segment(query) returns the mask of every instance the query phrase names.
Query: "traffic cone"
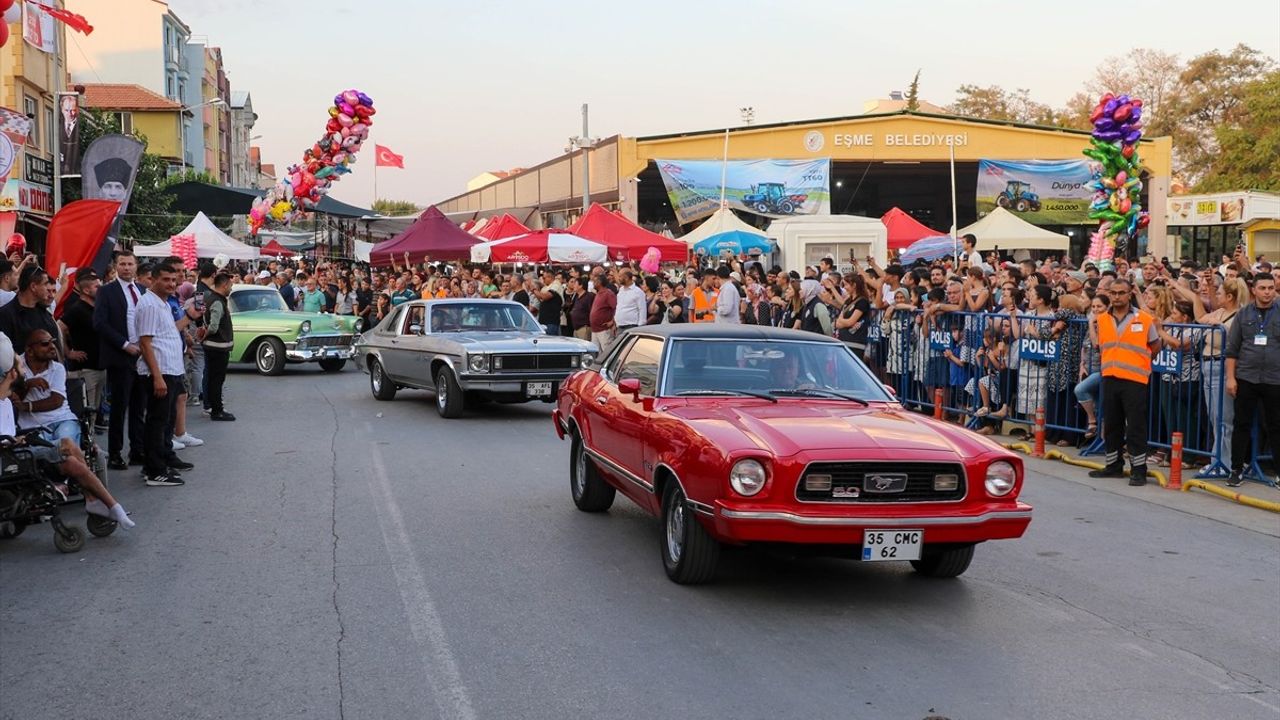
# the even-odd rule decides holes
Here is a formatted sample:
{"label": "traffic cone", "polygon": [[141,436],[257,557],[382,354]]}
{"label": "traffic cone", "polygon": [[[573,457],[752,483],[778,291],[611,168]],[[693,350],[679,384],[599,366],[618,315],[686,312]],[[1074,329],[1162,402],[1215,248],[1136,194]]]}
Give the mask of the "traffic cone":
{"label": "traffic cone", "polygon": [[1181,477],[1182,473],[1183,433],[1175,431],[1172,435],[1170,455],[1169,459],[1170,463],[1170,469],[1167,489],[1178,490],[1182,489]]}

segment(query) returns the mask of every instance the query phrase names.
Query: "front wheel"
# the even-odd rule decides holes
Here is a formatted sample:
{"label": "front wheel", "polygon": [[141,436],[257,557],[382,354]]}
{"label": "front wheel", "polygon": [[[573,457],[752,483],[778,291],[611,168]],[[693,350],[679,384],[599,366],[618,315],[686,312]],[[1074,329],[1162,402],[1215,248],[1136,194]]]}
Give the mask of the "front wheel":
{"label": "front wheel", "polygon": [[611,507],[616,495],[616,489],[604,480],[592,460],[588,457],[581,437],[576,432],[572,436],[570,474],[572,498],[576,507],[581,511],[593,513],[606,511]]}
{"label": "front wheel", "polygon": [[319,361],[319,365],[324,372],[333,373],[340,372],[345,366],[348,360],[339,358],[328,358]]}
{"label": "front wheel", "polygon": [[789,200],[785,200],[779,205],[779,210],[781,214],[789,215],[794,213],[796,209],[795,204]]}
{"label": "front wheel", "polygon": [[284,343],[279,339],[274,337],[264,338],[258,345],[255,354],[255,363],[259,373],[266,376],[277,376],[283,373],[286,362]]}
{"label": "front wheel", "polygon": [[920,559],[910,561],[915,571],[927,576],[937,578],[954,578],[964,573],[970,565],[974,555],[974,544],[931,552],[926,545]]}
{"label": "front wheel", "polygon": [[714,576],[721,545],[709,534],[690,508],[684,493],[679,484],[673,481],[669,483],[663,495],[662,520],[664,531],[662,537],[662,552],[664,568],[669,578],[679,584],[699,584],[707,582]]}
{"label": "front wheel", "polygon": [[446,367],[441,369],[437,374],[436,381],[436,402],[438,413],[442,418],[459,418],[464,412],[465,398],[451,370]]}
{"label": "front wheel", "polygon": [[96,537],[106,537],[111,535],[117,529],[117,522],[111,519],[90,513],[86,513],[86,524],[88,531]]}
{"label": "front wheel", "polygon": [[54,543],[57,550],[63,553],[74,553],[80,551],[85,545],[85,532],[77,526],[57,523],[54,526]]}

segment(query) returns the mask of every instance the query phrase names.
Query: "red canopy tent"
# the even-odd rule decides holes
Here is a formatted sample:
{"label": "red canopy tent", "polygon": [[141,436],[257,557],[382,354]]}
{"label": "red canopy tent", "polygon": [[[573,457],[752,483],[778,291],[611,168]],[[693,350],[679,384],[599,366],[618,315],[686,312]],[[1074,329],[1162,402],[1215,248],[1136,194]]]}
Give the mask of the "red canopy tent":
{"label": "red canopy tent", "polygon": [[470,260],[470,247],[482,239],[466,232],[433,206],[422,213],[418,219],[400,234],[375,245],[370,252],[370,264],[377,266],[391,265],[392,259],[398,263],[403,262],[406,251],[409,263],[419,263],[431,260]]}
{"label": "red canopy tent", "polygon": [[282,257],[291,257],[295,255],[295,252],[281,245],[276,239],[272,239],[260,248],[260,254]]}
{"label": "red canopy tent", "polygon": [[499,218],[490,220],[479,232],[475,233],[476,237],[486,240],[494,240],[522,235],[530,233],[531,229],[526,226],[509,214],[504,214]]}
{"label": "red canopy tent", "polygon": [[894,207],[885,214],[881,219],[887,230],[887,242],[889,251],[905,249],[914,242],[923,238],[939,236],[947,234],[932,229],[924,225],[899,208]]}
{"label": "red canopy tent", "polygon": [[684,262],[688,256],[688,245],[644,229],[617,213],[612,212],[597,204],[593,204],[586,214],[569,228],[567,232],[608,245],[611,258],[621,257],[628,260],[640,260],[652,246],[658,249],[664,262]]}

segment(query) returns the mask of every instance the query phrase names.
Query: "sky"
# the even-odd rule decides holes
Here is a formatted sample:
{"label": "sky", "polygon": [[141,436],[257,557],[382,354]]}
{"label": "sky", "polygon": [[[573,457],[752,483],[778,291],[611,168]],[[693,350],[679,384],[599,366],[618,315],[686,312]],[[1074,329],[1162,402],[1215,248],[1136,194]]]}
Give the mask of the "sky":
{"label": "sky", "polygon": [[[1280,59],[1280,1],[1246,0],[1231,3],[1137,0],[1121,3],[883,1],[644,0],[640,2],[367,0],[169,0],[170,7],[200,36],[221,47],[233,89],[251,92],[264,160],[282,171],[321,135],[333,94],[351,87],[368,93],[378,109],[370,139],[404,156],[406,168],[378,170],[378,197],[425,205],[462,193],[468,179],[484,171],[534,165],[561,154],[568,138],[581,132],[581,104],[589,103],[591,136],[636,136],[741,125],[739,107],[753,106],[757,123],[860,114],[864,101],[905,89],[919,69],[921,98],[945,106],[962,83],[1029,89],[1034,100],[1058,106],[1082,87],[1102,61],[1137,47],[1157,48],[1188,58],[1217,48],[1225,52],[1240,42]],[[367,142],[353,171],[334,187],[332,197],[366,207],[374,200],[373,148]]]}

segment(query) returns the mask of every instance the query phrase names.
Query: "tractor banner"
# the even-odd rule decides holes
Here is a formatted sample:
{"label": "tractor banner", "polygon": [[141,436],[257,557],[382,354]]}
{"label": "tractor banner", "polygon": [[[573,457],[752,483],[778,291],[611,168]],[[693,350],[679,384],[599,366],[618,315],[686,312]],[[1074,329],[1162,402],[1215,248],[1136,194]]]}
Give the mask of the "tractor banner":
{"label": "tractor banner", "polygon": [[772,159],[731,161],[669,160],[655,159],[678,221],[683,224],[711,215],[719,208],[723,177],[725,202],[730,208],[771,217],[784,217],[798,215],[830,214],[830,159],[808,160],[778,160]]}
{"label": "tractor banner", "polygon": [[976,204],[978,213],[983,216],[998,206],[1006,208],[1028,222],[1045,225],[1087,223],[1092,194],[1086,185],[1093,179],[1089,160],[1048,161],[1044,160],[1000,161],[981,159],[979,163],[976,191]]}

